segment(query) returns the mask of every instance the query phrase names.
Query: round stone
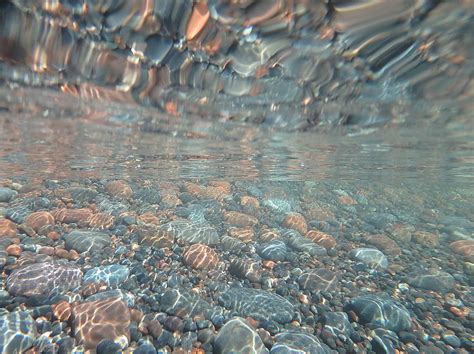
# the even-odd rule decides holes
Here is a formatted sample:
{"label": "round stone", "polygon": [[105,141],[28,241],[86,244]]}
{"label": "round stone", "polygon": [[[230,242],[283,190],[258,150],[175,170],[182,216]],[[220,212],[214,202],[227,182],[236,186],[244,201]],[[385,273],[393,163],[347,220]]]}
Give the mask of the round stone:
{"label": "round stone", "polygon": [[376,249],[368,248],[358,248],[351,251],[350,255],[353,259],[363,263],[369,267],[373,269],[386,269],[388,266],[388,260],[386,256],[380,251]]}
{"label": "round stone", "polygon": [[130,273],[129,268],[125,266],[116,264],[101,266],[88,270],[85,274],[83,280],[84,283],[104,283],[111,287],[117,287],[127,279]]}
{"label": "round stone", "polygon": [[80,253],[91,251],[92,249],[97,250],[103,249],[104,247],[108,246],[112,243],[110,236],[102,232],[77,230],[71,232],[63,237],[65,241],[66,249],[70,250],[72,249]]}
{"label": "round stone", "polygon": [[185,249],[183,256],[183,262],[194,269],[206,269],[215,267],[219,262],[219,257],[217,253],[210,247],[204,244],[195,244]]}
{"label": "round stone", "polygon": [[334,237],[331,236],[323,232],[315,230],[309,230],[305,235],[305,237],[309,239],[319,245],[327,249],[333,248],[336,247],[337,243]]}
{"label": "round stone", "polygon": [[337,275],[333,272],[324,268],[322,268],[314,271],[308,272],[301,275],[298,279],[299,284],[302,289],[316,292],[325,291],[332,291],[336,288],[338,280]]}
{"label": "round stone", "polygon": [[268,352],[258,334],[243,318],[238,317],[231,320],[224,325],[218,333],[214,341],[213,347],[215,353],[250,353],[259,354]]}
{"label": "round stone", "polygon": [[286,353],[299,354],[311,353],[326,354],[331,354],[332,352],[330,348],[325,344],[321,342],[318,338],[309,334],[304,333],[295,331],[286,332],[280,333],[275,336],[275,343],[272,347],[270,353],[275,354],[282,354]]}
{"label": "round stone", "polygon": [[282,224],[284,228],[292,229],[299,232],[299,233],[303,235],[307,233],[308,229],[307,223],[305,219],[301,214],[294,212],[292,213],[288,213],[285,217]]}
{"label": "round stone", "polygon": [[46,211],[38,211],[40,212],[35,212],[27,216],[24,222],[25,226],[32,228],[35,232],[40,233],[46,228],[46,227],[54,225],[55,221],[53,215],[50,213]]}

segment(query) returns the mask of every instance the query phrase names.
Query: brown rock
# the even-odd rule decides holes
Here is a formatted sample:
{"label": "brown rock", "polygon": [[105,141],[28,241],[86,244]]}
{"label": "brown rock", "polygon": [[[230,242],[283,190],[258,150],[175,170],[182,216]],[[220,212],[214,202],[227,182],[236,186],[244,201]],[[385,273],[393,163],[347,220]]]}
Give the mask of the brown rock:
{"label": "brown rock", "polygon": [[112,227],[113,227],[115,220],[114,216],[104,213],[96,213],[98,214],[91,215],[87,220],[88,225],[92,228],[95,229],[101,230],[108,229]]}
{"label": "brown rock", "polygon": [[220,190],[225,194],[227,195],[231,194],[231,184],[227,181],[210,181],[209,184],[209,186],[216,188]]}
{"label": "brown rock", "polygon": [[69,209],[64,208],[55,210],[52,214],[56,220],[62,223],[67,223],[65,224],[74,223],[81,225],[86,225],[88,220],[93,214],[91,210],[87,208],[73,209]]}
{"label": "brown rock", "polygon": [[308,229],[308,227],[305,219],[301,214],[297,213],[288,213],[283,221],[283,226],[287,228],[292,229],[299,232],[299,233],[303,235],[307,233]]}
{"label": "brown rock", "polygon": [[258,220],[254,217],[249,215],[234,211],[232,211],[224,213],[224,217],[225,221],[234,226],[241,227],[250,227],[255,226],[258,222]]}
{"label": "brown rock", "polygon": [[307,232],[305,236],[310,239],[317,244],[322,246],[326,248],[326,249],[333,248],[337,245],[335,238],[323,232],[316,230],[311,230]]}
{"label": "brown rock", "polygon": [[20,256],[20,255],[22,252],[22,250],[20,246],[16,244],[11,244],[6,248],[6,252],[11,256]]}
{"label": "brown rock", "polygon": [[439,236],[433,233],[428,232],[424,231],[417,231],[413,236],[414,241],[419,244],[424,246],[431,247],[438,247],[439,245]]}
{"label": "brown rock", "polygon": [[38,250],[39,255],[40,254],[53,255],[54,255],[55,250],[54,247],[44,246]]}
{"label": "brown rock", "polygon": [[238,228],[234,227],[230,227],[228,231],[229,236],[233,237],[245,243],[247,243],[252,242],[255,238],[255,233],[252,228],[248,227]]}
{"label": "brown rock", "polygon": [[55,248],[55,255],[60,258],[69,259],[70,255],[68,251],[66,249],[62,248]]}
{"label": "brown rock", "polygon": [[26,218],[24,223],[26,227],[32,228],[35,232],[40,234],[50,226],[53,226],[55,222],[54,218],[52,214],[46,211],[38,211],[40,212],[35,212],[29,215]]}
{"label": "brown rock", "polygon": [[341,204],[348,205],[354,205],[358,204],[354,199],[349,196],[340,196],[338,199]]}
{"label": "brown rock", "polygon": [[456,253],[466,257],[470,256],[474,256],[474,240],[460,240],[458,241],[452,242],[450,245],[451,250]]}
{"label": "brown rock", "polygon": [[269,242],[276,239],[279,239],[280,237],[279,231],[276,229],[269,229],[265,227],[261,229],[259,239],[263,242]]}
{"label": "brown rock", "polygon": [[369,244],[374,246],[383,251],[383,253],[391,255],[396,256],[401,254],[401,249],[396,242],[387,236],[382,234],[378,234],[376,235],[368,235],[364,237],[365,241]]}
{"label": "brown rock", "polygon": [[60,302],[51,306],[53,314],[57,320],[58,319],[61,322],[67,322],[69,319],[71,315],[72,311],[72,307],[68,302],[64,301],[60,301]]}
{"label": "brown rock", "polygon": [[80,291],[83,296],[86,297],[93,295],[101,291],[103,291],[107,289],[107,285],[104,283],[87,283],[82,286],[81,291]]}
{"label": "brown rock", "polygon": [[73,249],[72,249],[70,250],[69,251],[69,257],[67,257],[71,260],[78,260],[80,257],[79,253]]}
{"label": "brown rock", "polygon": [[157,248],[170,248],[174,242],[174,238],[173,233],[164,228],[158,228],[153,226],[148,227],[142,227],[136,231],[141,237],[141,242],[146,245]]}
{"label": "brown rock", "polygon": [[274,261],[270,260],[263,260],[262,263],[263,267],[267,269],[272,270],[276,264]]}
{"label": "brown rock", "polygon": [[390,236],[397,241],[404,243],[410,242],[412,238],[412,234],[415,232],[415,228],[413,226],[409,225],[395,224],[392,229],[390,233]]}
{"label": "brown rock", "polygon": [[11,221],[5,218],[0,218],[0,237],[16,237],[17,233],[17,229],[15,224]]}
{"label": "brown rock", "polygon": [[215,267],[219,262],[219,257],[217,253],[210,247],[204,244],[194,244],[186,249],[183,255],[183,262],[194,269],[206,269]]}
{"label": "brown rock", "polygon": [[160,223],[160,221],[157,215],[151,212],[148,212],[138,216],[138,220],[144,223],[145,224],[159,225]]}
{"label": "brown rock", "polygon": [[56,231],[50,231],[52,232],[48,232],[47,237],[54,241],[56,241],[62,236]]}
{"label": "brown rock", "polygon": [[101,340],[106,339],[123,343],[124,347],[127,347],[130,340],[129,326],[131,321],[130,312],[125,302],[118,298],[107,299],[82,303],[75,305],[72,310],[72,327],[73,333],[79,345],[83,345],[86,350],[94,350]]}
{"label": "brown rock", "polygon": [[108,193],[113,197],[121,198],[126,199],[130,198],[133,194],[133,192],[130,186],[124,181],[120,180],[115,180],[117,181],[111,181],[107,183],[106,182],[105,188]]}

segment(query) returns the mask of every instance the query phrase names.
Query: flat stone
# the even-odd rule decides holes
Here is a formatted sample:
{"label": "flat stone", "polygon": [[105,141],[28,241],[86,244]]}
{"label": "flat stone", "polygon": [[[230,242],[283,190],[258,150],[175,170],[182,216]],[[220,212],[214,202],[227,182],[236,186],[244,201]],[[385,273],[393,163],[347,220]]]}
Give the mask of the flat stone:
{"label": "flat stone", "polygon": [[441,293],[445,293],[450,291],[456,286],[456,281],[452,275],[448,273],[438,270],[430,272],[422,271],[416,271],[408,275],[407,282],[411,285],[422,289],[436,291]]}
{"label": "flat stone", "polygon": [[326,248],[320,246],[309,239],[303,236],[295,230],[287,229],[282,234],[283,239],[287,246],[293,249],[298,252],[303,252],[308,254],[314,257],[322,256],[326,256],[327,252]]}
{"label": "flat stone", "polygon": [[242,318],[236,317],[225,324],[219,331],[213,343],[214,353],[252,353],[258,354],[270,352],[265,347],[257,332]]}
{"label": "flat stone", "polygon": [[291,321],[293,317],[294,307],[288,300],[278,295],[262,290],[247,288],[239,288],[235,287],[228,290],[219,296],[218,300],[221,305],[236,312],[245,317],[249,316],[258,320],[272,320],[281,323],[287,323]]}
{"label": "flat stone", "polygon": [[0,218],[0,237],[15,237],[17,234],[17,228],[14,222],[11,221],[5,218]]}
{"label": "flat stone", "polygon": [[256,249],[259,256],[266,260],[279,261],[285,261],[288,255],[288,251],[286,245],[283,241],[278,240],[274,240],[268,243],[259,244]]}
{"label": "flat stone", "polygon": [[129,268],[125,266],[116,264],[101,266],[88,270],[85,274],[83,279],[84,283],[93,282],[100,283],[102,282],[106,284],[111,287],[117,287],[127,279],[130,273]]}
{"label": "flat stone", "polygon": [[192,317],[198,315],[204,315],[205,318],[210,319],[211,315],[216,311],[212,306],[199,296],[189,291],[182,288],[176,288],[172,289],[167,289],[163,294],[160,300],[160,309],[170,315],[175,315],[183,318],[187,316]]}
{"label": "flat stone", "polygon": [[275,354],[289,354],[287,353],[296,354],[331,354],[332,350],[327,345],[323,343],[316,337],[312,335],[295,331],[289,331],[287,332],[280,333],[275,336],[275,343],[272,347],[270,353]]}
{"label": "flat stone", "polygon": [[327,249],[333,248],[336,247],[337,243],[336,239],[333,237],[323,232],[316,230],[309,230],[305,235],[305,237],[309,239],[315,243]]}
{"label": "flat stone", "polygon": [[192,244],[199,243],[210,245],[214,245],[219,243],[219,237],[216,230],[211,226],[204,224],[200,223],[196,223],[185,220],[176,220],[163,225],[158,229],[162,232],[167,233],[175,240]]}
{"label": "flat stone", "polygon": [[272,211],[278,213],[286,213],[291,212],[292,208],[291,204],[287,201],[283,199],[268,199],[263,202],[263,205]]}
{"label": "flat stone", "polygon": [[119,180],[114,180],[116,181],[111,181],[105,184],[105,188],[108,194],[112,196],[113,197],[126,199],[131,197],[133,194],[133,192],[131,188],[125,181]]}
{"label": "flat stone", "polygon": [[216,267],[220,260],[217,252],[210,247],[204,244],[194,244],[187,248],[186,249],[183,255],[183,262],[194,269],[206,269]]}
{"label": "flat stone", "polygon": [[388,260],[384,253],[377,249],[367,248],[358,248],[351,251],[350,255],[353,259],[363,263],[369,267],[373,269],[386,269],[388,266]]}
{"label": "flat stone", "polygon": [[383,252],[388,255],[396,256],[401,254],[401,249],[399,245],[393,240],[389,237],[383,234],[376,235],[368,235],[364,238],[367,243],[376,247]]}
{"label": "flat stone", "polygon": [[396,302],[390,297],[388,295],[381,293],[383,294],[373,294],[363,295],[351,300],[351,301],[343,307],[345,312],[352,310],[359,316],[359,322],[363,324],[369,323],[392,331],[397,332],[410,329],[411,327],[411,321],[410,314],[404,306]]}
{"label": "flat stone", "polygon": [[34,212],[27,216],[24,222],[24,225],[31,228],[36,232],[38,233],[42,233],[42,229],[43,230],[49,226],[53,226],[55,222],[54,218],[52,214],[46,211],[40,211],[38,212]]}
{"label": "flat stone", "polygon": [[111,240],[110,236],[103,232],[75,230],[71,232],[63,237],[65,241],[66,249],[70,250],[73,249],[79,253],[87,252],[93,250],[99,250],[111,244]]}
{"label": "flat stone", "polygon": [[22,353],[32,347],[36,336],[36,330],[35,323],[28,311],[22,311],[8,312],[4,309],[0,309],[0,353]]}
{"label": "flat stone", "polygon": [[224,213],[224,220],[231,225],[239,227],[250,227],[254,226],[258,223],[258,219],[252,216],[242,213],[234,211],[231,211]]}
{"label": "flat stone", "polygon": [[119,289],[110,289],[112,290],[108,290],[101,292],[96,293],[85,298],[84,302],[96,301],[100,301],[113,298],[118,298],[125,302],[126,303],[128,307],[133,307],[135,304],[135,296],[130,292]]}
{"label": "flat stone", "polygon": [[4,187],[0,187],[0,201],[1,203],[10,202],[17,194],[17,192],[16,191],[9,188]]}
{"label": "flat stone", "polygon": [[323,316],[323,321],[324,329],[330,332],[337,337],[342,335],[348,338],[354,333],[354,329],[349,321],[348,316],[345,312],[326,312]]}
{"label": "flat stone", "polygon": [[453,242],[450,245],[451,250],[454,252],[463,256],[474,256],[474,240],[461,240]]}
{"label": "flat stone", "polygon": [[308,229],[308,227],[307,223],[305,219],[301,214],[294,212],[286,214],[286,215],[283,221],[282,226],[285,228],[292,229],[298,232],[303,235],[307,233]]}
{"label": "flat stone", "polygon": [[82,278],[82,271],[74,265],[65,263],[53,262],[44,262],[42,263],[32,264],[26,265],[14,270],[9,276],[7,280],[7,288],[10,294],[17,296],[22,296],[49,295],[64,292],[80,286]]}
{"label": "flat stone", "polygon": [[302,289],[316,292],[323,291],[332,291],[336,289],[337,284],[338,280],[337,275],[333,272],[326,269],[322,268],[314,271],[308,272],[301,275],[298,279],[299,284]]}
{"label": "flat stone", "polygon": [[64,190],[62,190],[58,191],[59,194],[63,196],[69,197],[71,198],[76,202],[84,204],[89,204],[93,202],[98,194],[96,190],[90,188],[78,187],[71,187]]}
{"label": "flat stone", "polygon": [[410,225],[407,225],[395,224],[390,232],[390,236],[395,240],[401,242],[401,244],[410,242],[412,238],[412,236],[415,231],[415,227]]}
{"label": "flat stone", "polygon": [[423,246],[431,248],[440,246],[439,245],[439,236],[436,234],[424,231],[418,231],[413,234],[413,240],[417,243]]}
{"label": "flat stone", "polygon": [[262,270],[260,263],[249,259],[233,258],[230,263],[229,270],[230,274],[234,275],[241,279],[247,279],[254,283],[260,283]]}
{"label": "flat stone", "polygon": [[86,350],[94,350],[102,339],[108,339],[120,344],[123,350],[129,345],[130,337],[129,327],[131,320],[130,312],[126,303],[117,298],[112,298],[103,300],[86,302],[75,305],[72,309],[72,327],[73,333],[79,345],[83,345]]}

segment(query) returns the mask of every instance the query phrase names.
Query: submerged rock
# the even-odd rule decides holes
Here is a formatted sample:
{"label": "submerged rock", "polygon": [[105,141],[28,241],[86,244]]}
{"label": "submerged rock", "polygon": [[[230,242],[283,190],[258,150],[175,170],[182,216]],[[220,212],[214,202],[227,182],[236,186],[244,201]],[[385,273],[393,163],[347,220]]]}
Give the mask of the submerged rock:
{"label": "submerged rock", "polygon": [[265,347],[261,339],[258,334],[243,318],[238,317],[232,319],[223,326],[218,333],[214,341],[213,348],[214,346],[214,353],[248,353],[261,354],[270,352]]}
{"label": "submerged rock", "polygon": [[32,347],[36,336],[35,322],[31,316],[27,311],[23,311],[9,312],[3,309],[0,309],[0,353],[22,353]]}
{"label": "submerged rock", "polygon": [[104,283],[111,287],[116,287],[125,281],[128,277],[130,273],[128,267],[116,264],[101,266],[88,270],[85,274],[83,280],[85,284],[90,282],[95,283]]}
{"label": "submerged rock", "polygon": [[272,347],[270,353],[275,354],[285,354],[289,353],[296,354],[329,354],[333,352],[327,345],[323,343],[316,337],[312,335],[300,332],[294,331],[286,332],[280,333],[275,336],[275,343]]}
{"label": "submerged rock", "polygon": [[376,249],[368,248],[358,248],[351,251],[350,255],[352,258],[365,264],[369,267],[375,269],[386,269],[388,266],[388,260],[386,256],[380,251]]}
{"label": "submerged rock", "polygon": [[80,253],[91,251],[92,249],[99,250],[105,247],[110,245],[112,241],[109,235],[103,232],[89,231],[75,230],[64,236],[65,244],[68,250],[74,249],[76,251]]}

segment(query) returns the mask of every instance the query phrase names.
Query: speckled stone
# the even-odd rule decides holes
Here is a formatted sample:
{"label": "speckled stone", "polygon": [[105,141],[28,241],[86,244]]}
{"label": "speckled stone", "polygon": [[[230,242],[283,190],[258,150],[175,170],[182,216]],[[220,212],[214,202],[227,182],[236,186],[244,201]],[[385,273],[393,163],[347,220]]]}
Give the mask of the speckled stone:
{"label": "speckled stone", "polygon": [[388,266],[388,260],[386,256],[380,251],[376,249],[368,248],[358,248],[351,251],[350,255],[353,259],[363,263],[369,267],[373,269],[386,269]]}
{"label": "speckled stone", "polygon": [[316,337],[312,335],[301,332],[293,331],[286,332],[280,333],[275,336],[275,343],[272,347],[270,353],[275,354],[307,354],[331,354],[332,352],[328,346],[323,343]]}
{"label": "speckled stone", "polygon": [[89,231],[75,230],[64,236],[65,243],[66,249],[70,250],[73,249],[78,252],[81,253],[89,251],[93,249],[99,250],[111,244],[111,240],[110,236],[103,232]]}
{"label": "speckled stone", "polygon": [[35,322],[28,311],[21,311],[9,312],[3,309],[0,309],[0,353],[22,353],[32,347],[36,336]]}
{"label": "speckled stone", "polygon": [[448,273],[438,270],[434,270],[430,272],[424,271],[415,271],[408,275],[407,282],[411,285],[423,289],[435,291],[443,293],[447,292],[453,289],[456,285],[456,281],[452,275]]}
{"label": "speckled stone", "polygon": [[125,266],[116,264],[101,266],[88,270],[85,274],[83,280],[85,284],[90,282],[95,283],[104,283],[111,287],[117,287],[127,279],[130,273],[129,268]]}
{"label": "speckled stone", "polygon": [[248,353],[261,354],[270,352],[265,347],[257,332],[242,318],[236,317],[229,321],[221,328],[216,337],[213,345],[214,353]]}
{"label": "speckled stone", "polygon": [[129,310],[126,303],[117,298],[111,298],[109,299],[81,303],[73,306],[72,315],[72,327],[74,335],[79,345],[83,345],[86,350],[90,350],[95,349],[101,340],[108,339],[120,343],[123,349],[127,347],[130,340],[130,336],[129,327],[131,319]]}
{"label": "speckled stone", "polygon": [[373,294],[363,295],[351,300],[351,301],[343,307],[345,312],[352,310],[359,316],[359,322],[363,324],[370,323],[389,330],[397,332],[403,330],[407,330],[411,328],[411,321],[410,314],[404,306],[396,302],[386,294],[383,293],[379,294]]}
{"label": "speckled stone", "polygon": [[301,275],[298,279],[299,284],[302,289],[308,290],[316,292],[323,291],[332,291],[336,289],[338,281],[337,275],[333,272],[326,269],[322,268],[314,271],[308,272]]}
{"label": "speckled stone", "polygon": [[26,265],[14,270],[7,279],[7,288],[10,294],[17,296],[49,295],[54,293],[67,291],[81,285],[82,275],[81,270],[74,265],[65,263],[51,262],[44,262],[42,263]]}
{"label": "speckled stone", "polygon": [[236,312],[245,317],[248,316],[258,320],[272,320],[281,323],[287,323],[292,320],[294,309],[292,304],[284,298],[278,295],[262,290],[246,288],[239,288],[235,287],[228,290],[219,296],[219,303],[226,308],[231,309]]}

